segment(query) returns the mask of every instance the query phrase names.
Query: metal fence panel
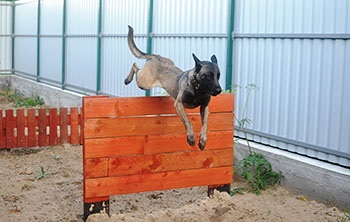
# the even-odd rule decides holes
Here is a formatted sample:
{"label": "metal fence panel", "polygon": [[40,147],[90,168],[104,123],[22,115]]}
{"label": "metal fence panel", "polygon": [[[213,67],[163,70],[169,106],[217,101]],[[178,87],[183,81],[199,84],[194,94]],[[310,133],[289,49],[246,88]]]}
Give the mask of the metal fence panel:
{"label": "metal fence panel", "polygon": [[15,46],[14,55],[15,69],[19,74],[27,76],[31,78],[36,78],[37,68],[36,69],[37,57],[37,39],[34,37],[16,37],[14,42]]}
{"label": "metal fence panel", "polygon": [[139,0],[126,1],[120,0],[105,0],[103,4],[102,46],[101,51],[102,56],[101,65],[101,92],[107,94],[121,96],[140,96],[145,95],[144,91],[138,88],[134,82],[127,86],[124,85],[124,80],[130,70],[133,63],[136,62],[141,68],[145,62],[144,60],[139,60],[132,55],[128,47],[127,42],[128,25],[134,26],[135,36],[135,41],[138,47],[143,51],[147,51],[147,21],[149,10],[149,1]]}
{"label": "metal fence panel", "polygon": [[62,76],[62,41],[63,17],[63,0],[46,0],[41,2],[41,8],[40,33],[40,81],[46,81],[57,86],[61,86]]}
{"label": "metal fence panel", "polygon": [[40,79],[43,81],[47,81],[54,85],[61,86],[62,74],[62,38],[58,37],[43,37],[40,41]]}
{"label": "metal fence panel", "polygon": [[98,6],[99,1],[93,0],[67,0],[67,35],[96,35],[98,30],[97,31],[98,25],[98,14],[99,4]]}
{"label": "metal fence panel", "polygon": [[[220,81],[221,86],[225,88],[226,59],[228,18],[229,0],[209,1],[196,0],[192,1],[181,0],[177,1],[155,0],[154,4],[153,47],[153,52],[172,59],[177,66],[184,71],[194,67],[194,62],[191,54],[194,53],[202,60],[209,60],[214,53],[218,59],[220,70],[223,75]],[[165,91],[157,88],[152,91],[152,95],[164,95]]]}
{"label": "metal fence panel", "polygon": [[66,17],[67,22],[66,27],[66,65],[65,87],[85,92],[96,92],[97,78],[97,43],[99,2],[94,0],[68,0],[66,8],[67,8]]}
{"label": "metal fence panel", "polygon": [[[253,83],[260,87],[251,95],[246,116],[253,121],[247,128],[251,138],[256,141],[350,167],[350,116],[349,112],[350,102],[345,95],[349,95],[350,77],[346,74],[350,73],[350,30],[348,22],[344,22],[350,17],[350,5],[345,1],[304,1],[300,0],[270,1],[237,1],[237,23],[235,37],[235,50],[234,82],[244,86]],[[243,118],[244,106],[248,91],[243,88],[238,90],[236,97],[236,114],[239,118]],[[237,131],[237,135],[244,135]]]}
{"label": "metal fence panel", "polygon": [[12,67],[11,66],[11,52],[12,48],[11,45],[12,41],[11,37],[12,27],[12,9],[10,5],[11,4],[5,4],[0,6],[0,59],[0,74],[3,73],[9,73]]}
{"label": "metal fence panel", "polygon": [[97,42],[96,38],[79,37],[81,38],[73,37],[75,38],[67,38],[66,48],[66,73],[67,71],[66,80],[66,87],[74,90],[78,90],[87,93],[95,93],[96,91],[97,77],[96,73],[97,67],[97,48],[96,44]]}
{"label": "metal fence panel", "polygon": [[37,24],[38,16],[37,18],[38,2],[36,1],[18,1],[18,3],[15,7],[15,38],[14,45],[15,43],[14,56],[14,67],[17,72],[32,78],[36,78],[37,68],[36,69],[37,55],[37,37],[36,39],[37,31]]}
{"label": "metal fence panel", "polygon": [[60,35],[62,34],[63,22],[63,0],[42,0],[41,3],[41,11],[40,30],[41,34],[45,36],[46,35]]}
{"label": "metal fence panel", "polygon": [[[129,73],[130,70],[133,63],[136,62],[140,68],[142,67],[145,61],[137,59],[132,55],[127,45],[127,41],[126,37],[122,37],[118,38],[103,38],[102,59],[102,77],[101,75],[102,92],[107,94],[121,96],[141,96],[145,95],[145,91],[138,88],[135,81],[126,86],[124,83],[124,80]],[[135,42],[140,49],[146,49],[146,38],[135,38]]]}
{"label": "metal fence panel", "polygon": [[15,7],[15,23],[16,21],[15,28],[15,34],[18,35],[36,35],[37,33],[37,16],[38,2],[36,1],[30,1],[20,0],[16,6]]}

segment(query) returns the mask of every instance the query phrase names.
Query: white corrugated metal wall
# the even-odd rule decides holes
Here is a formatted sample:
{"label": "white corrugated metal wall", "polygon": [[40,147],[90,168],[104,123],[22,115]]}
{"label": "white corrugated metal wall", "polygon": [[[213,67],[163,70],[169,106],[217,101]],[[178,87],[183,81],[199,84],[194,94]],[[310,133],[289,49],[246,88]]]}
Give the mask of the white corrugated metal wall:
{"label": "white corrugated metal wall", "polygon": [[14,50],[14,66],[18,74],[26,76],[35,79],[37,71],[37,22],[38,18],[37,17],[38,1],[20,1],[18,5],[16,5],[15,10],[15,28],[14,32],[16,35],[14,42],[15,47]]}
{"label": "white corrugated metal wall", "polygon": [[[255,141],[347,166],[350,166],[350,101],[347,97],[350,93],[350,2],[342,0],[329,1],[325,0],[312,0],[308,1],[300,0],[236,0],[235,52],[234,65],[234,82],[244,86],[252,83],[260,88],[254,91],[248,105],[247,117],[253,121],[247,128],[251,138]],[[237,91],[236,104],[236,113],[241,119],[243,114],[243,106],[248,90],[241,89]],[[237,135],[243,135],[237,131]]]}
{"label": "white corrugated metal wall", "polygon": [[12,8],[11,3],[1,3],[0,1],[1,6],[0,7],[0,58],[0,75],[1,73],[5,73],[7,74],[11,72],[11,52],[12,48],[11,45],[12,40],[11,36],[12,32],[12,22],[11,24],[12,16]]}
{"label": "white corrugated metal wall", "polygon": [[133,63],[136,62],[141,68],[145,61],[136,59],[130,52],[127,43],[127,35],[128,29],[127,25],[130,25],[134,27],[135,35],[135,41],[140,49],[146,52],[147,46],[147,19],[149,16],[149,1],[141,0],[123,1],[125,0],[104,0],[102,7],[103,22],[102,25],[102,46],[101,51],[102,55],[101,72],[101,93],[120,96],[140,96],[145,95],[145,92],[139,89],[134,82],[127,86],[124,85],[124,80],[130,70]]}
{"label": "white corrugated metal wall", "polygon": [[[253,123],[247,129],[250,133],[250,138],[256,141],[343,165],[350,166],[350,123],[349,116],[350,104],[346,97],[350,93],[349,64],[350,3],[345,0],[328,1],[324,0],[236,0],[234,43],[234,82],[244,87],[237,92],[236,101],[236,113],[240,118],[246,96],[245,85],[253,83],[260,88],[253,93],[248,105],[247,116]],[[149,40],[151,39],[153,53],[172,58],[179,67],[185,70],[193,67],[192,52],[205,61],[213,54],[217,55],[222,74],[226,72],[227,35],[231,0],[208,1],[200,0],[185,1],[149,0],[88,0],[44,0],[38,1],[18,0],[15,7],[15,20],[14,69],[17,74],[71,90],[89,93],[96,92],[119,96],[143,96],[145,91],[139,90],[134,82],[128,86],[124,86],[123,82],[133,62],[137,62],[141,67],[145,62],[133,57],[126,45],[127,25],[133,26],[135,30],[136,44],[144,51],[149,51]],[[12,21],[12,6],[1,4],[1,58],[7,58],[0,65],[0,71],[11,70],[11,35],[12,25],[7,21],[3,26],[3,20]],[[152,95],[164,94],[161,89],[151,90]],[[153,27],[150,34],[148,27],[151,20]],[[153,13],[149,14],[151,2],[153,3]],[[220,83],[225,86],[225,78],[221,78]]]}
{"label": "white corrugated metal wall", "polygon": [[[194,53],[202,60],[210,60],[211,55],[215,54],[218,60],[220,66],[220,70],[223,74],[220,83],[223,87],[225,86],[226,58],[227,41],[229,0],[208,1],[196,0],[189,1],[185,0],[172,1],[164,0],[154,0],[154,7],[153,40],[153,52],[170,58],[183,70],[194,68],[194,62],[191,54]],[[161,94],[163,91],[155,89],[152,94]]]}

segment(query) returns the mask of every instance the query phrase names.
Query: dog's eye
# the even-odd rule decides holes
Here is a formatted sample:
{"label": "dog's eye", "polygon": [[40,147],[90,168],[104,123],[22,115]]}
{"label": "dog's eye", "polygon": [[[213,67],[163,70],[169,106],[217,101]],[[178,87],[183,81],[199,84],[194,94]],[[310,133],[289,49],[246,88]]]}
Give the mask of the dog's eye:
{"label": "dog's eye", "polygon": [[217,74],[218,80],[220,77],[220,73]]}

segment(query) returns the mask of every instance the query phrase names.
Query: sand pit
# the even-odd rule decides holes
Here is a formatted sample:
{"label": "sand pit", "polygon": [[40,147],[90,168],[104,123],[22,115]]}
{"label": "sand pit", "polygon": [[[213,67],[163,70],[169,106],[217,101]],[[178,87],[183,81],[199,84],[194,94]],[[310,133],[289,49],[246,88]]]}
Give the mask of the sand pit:
{"label": "sand pit", "polygon": [[[111,197],[111,218],[103,214],[89,216],[88,221],[202,221],[331,221],[341,221],[344,213],[335,207],[329,206],[306,199],[301,195],[290,194],[284,187],[271,188],[257,196],[251,193],[237,194],[232,197],[224,193],[215,193],[214,198],[207,198],[207,187],[192,188],[117,196]],[[82,189],[82,146],[65,145],[52,147],[29,149],[20,149],[8,151],[0,150],[0,221],[82,221],[83,210]],[[234,182],[233,187],[243,186],[242,182]]]}

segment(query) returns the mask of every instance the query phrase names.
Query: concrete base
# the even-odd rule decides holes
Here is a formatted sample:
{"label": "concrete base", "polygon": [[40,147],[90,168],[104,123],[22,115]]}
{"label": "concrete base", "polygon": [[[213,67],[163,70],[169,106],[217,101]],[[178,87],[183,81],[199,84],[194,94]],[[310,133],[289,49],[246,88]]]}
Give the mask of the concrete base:
{"label": "concrete base", "polygon": [[[293,193],[304,195],[307,198],[313,199],[317,201],[339,207],[344,210],[350,209],[350,169],[345,168],[310,158],[304,156],[255,143],[249,142],[253,152],[261,153],[271,163],[274,170],[283,172],[284,178],[281,184]],[[239,144],[235,143],[235,165],[238,165],[240,160],[249,153],[247,144],[244,140],[240,140]]]}
{"label": "concrete base", "polygon": [[69,91],[60,89],[60,88],[48,85],[43,83],[39,83],[19,76],[13,75],[0,75],[0,87],[3,88],[9,87],[13,90],[18,90],[26,96],[30,97],[38,95],[44,100],[45,104],[51,107],[82,107],[82,100],[83,94],[76,93]]}

